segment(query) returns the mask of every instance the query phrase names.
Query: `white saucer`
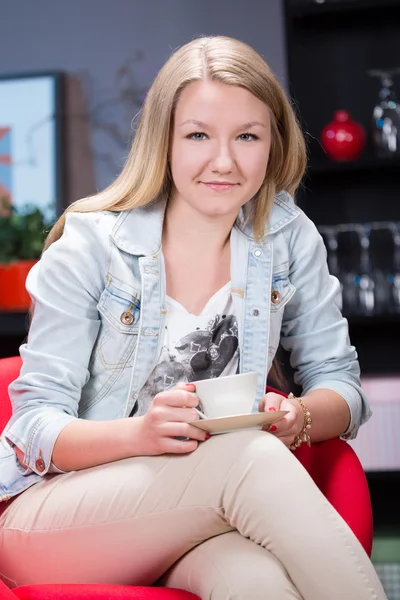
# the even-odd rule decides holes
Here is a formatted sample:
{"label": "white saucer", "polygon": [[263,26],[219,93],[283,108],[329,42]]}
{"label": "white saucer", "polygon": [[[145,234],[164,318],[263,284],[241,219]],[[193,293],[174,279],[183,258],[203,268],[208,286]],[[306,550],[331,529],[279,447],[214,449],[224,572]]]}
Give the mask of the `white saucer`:
{"label": "white saucer", "polygon": [[211,434],[210,435],[224,433],[235,430],[244,429],[262,428],[266,424],[271,424],[281,419],[289,411],[269,411],[271,412],[253,413],[207,419],[202,419],[190,422],[190,424]]}

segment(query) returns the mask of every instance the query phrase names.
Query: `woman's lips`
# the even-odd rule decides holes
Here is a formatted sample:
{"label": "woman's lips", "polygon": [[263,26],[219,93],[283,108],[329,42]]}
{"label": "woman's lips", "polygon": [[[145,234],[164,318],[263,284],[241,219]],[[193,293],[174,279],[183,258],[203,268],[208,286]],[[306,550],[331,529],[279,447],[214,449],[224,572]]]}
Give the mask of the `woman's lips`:
{"label": "woman's lips", "polygon": [[204,182],[204,185],[210,189],[214,191],[221,192],[229,191],[230,190],[238,184],[229,183],[225,182],[218,183],[220,182]]}

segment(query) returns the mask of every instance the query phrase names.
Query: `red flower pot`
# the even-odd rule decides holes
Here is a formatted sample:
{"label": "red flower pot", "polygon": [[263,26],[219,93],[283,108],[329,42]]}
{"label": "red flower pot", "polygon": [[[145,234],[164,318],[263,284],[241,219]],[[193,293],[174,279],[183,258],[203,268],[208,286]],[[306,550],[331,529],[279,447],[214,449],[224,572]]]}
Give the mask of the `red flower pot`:
{"label": "red flower pot", "polygon": [[22,260],[13,262],[9,264],[0,264],[0,311],[27,311],[30,306],[31,300],[25,286],[26,279],[29,271],[38,260]]}
{"label": "red flower pot", "polygon": [[324,127],[321,133],[321,142],[324,149],[330,158],[336,161],[350,161],[355,159],[360,155],[366,144],[366,133],[363,126],[350,118],[348,111],[344,110],[339,110],[334,112],[334,119]]}

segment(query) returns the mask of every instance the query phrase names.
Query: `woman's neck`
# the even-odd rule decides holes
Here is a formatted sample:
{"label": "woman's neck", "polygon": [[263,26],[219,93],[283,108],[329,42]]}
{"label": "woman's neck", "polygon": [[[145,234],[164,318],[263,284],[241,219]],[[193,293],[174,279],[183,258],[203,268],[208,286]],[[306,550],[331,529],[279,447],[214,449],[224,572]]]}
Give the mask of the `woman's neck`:
{"label": "woman's neck", "polygon": [[172,202],[167,205],[164,222],[162,242],[166,276],[166,294],[184,306],[191,314],[200,314],[211,297],[224,285],[230,280],[230,234],[233,223],[233,218],[215,219],[200,214],[187,204],[182,202],[177,206]]}
{"label": "woman's neck", "polygon": [[230,215],[218,217],[208,217],[198,212],[189,205],[185,203],[178,203],[171,199],[168,203],[165,215],[163,229],[163,246],[167,245],[176,248],[183,247],[186,252],[200,252],[203,254],[216,254],[224,251],[229,242],[231,230],[237,217]]}

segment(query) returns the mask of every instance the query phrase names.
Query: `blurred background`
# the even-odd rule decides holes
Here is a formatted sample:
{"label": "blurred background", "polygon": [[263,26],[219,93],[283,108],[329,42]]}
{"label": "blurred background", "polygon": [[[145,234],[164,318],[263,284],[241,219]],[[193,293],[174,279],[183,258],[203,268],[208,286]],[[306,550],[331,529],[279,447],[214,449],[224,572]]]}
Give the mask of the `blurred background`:
{"label": "blurred background", "polygon": [[67,3],[38,0],[33,4],[22,0],[0,0],[0,357],[15,355],[26,335],[29,300],[24,289],[25,276],[40,254],[46,229],[69,203],[105,187],[115,178],[124,163],[134,131],[135,118],[156,73],[174,49],[198,35],[222,34],[235,37],[254,46],[267,60],[292,99],[306,138],[309,154],[308,171],[295,199],[319,228],[325,242],[330,270],[340,280],[342,309],[349,322],[351,339],[359,353],[364,387],[370,399],[375,416],[362,429],[357,439],[350,442],[358,453],[368,477],[375,516],[375,537],[373,558],[391,600],[400,599],[400,502],[396,484],[400,481],[400,105],[400,0],[195,0],[71,0]]}

